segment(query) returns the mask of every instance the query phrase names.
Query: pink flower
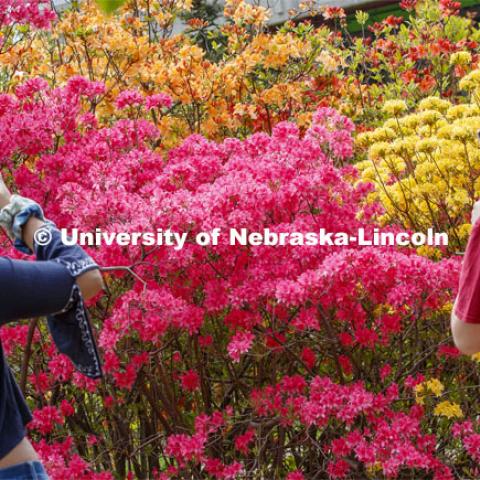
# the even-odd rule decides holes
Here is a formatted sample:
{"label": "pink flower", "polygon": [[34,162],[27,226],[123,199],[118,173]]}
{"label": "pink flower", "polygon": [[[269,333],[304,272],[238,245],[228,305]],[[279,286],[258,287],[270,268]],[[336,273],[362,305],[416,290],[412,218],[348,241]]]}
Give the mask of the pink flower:
{"label": "pink flower", "polygon": [[124,109],[128,107],[139,106],[144,104],[144,98],[138,91],[134,90],[125,90],[120,93],[117,97],[115,101],[115,106],[120,110]]}
{"label": "pink flower", "polygon": [[48,375],[44,372],[40,372],[38,373],[30,376],[29,379],[30,383],[33,384],[38,392],[43,393],[47,391],[51,386],[52,384],[51,380]]}
{"label": "pink flower", "polygon": [[123,372],[113,372],[113,376],[115,379],[116,383],[119,388],[123,388],[129,390],[131,390],[135,381],[137,377],[137,370],[133,364],[128,364]]}
{"label": "pink flower", "polygon": [[182,464],[186,461],[192,460],[201,456],[207,438],[202,435],[196,435],[190,436],[183,434],[175,434],[168,437],[167,444],[165,451],[169,455],[176,458]]}
{"label": "pink flower", "polygon": [[3,0],[1,6],[2,11],[1,24],[3,26],[17,24],[21,25],[30,24],[37,28],[45,29],[50,27],[51,23],[56,17],[56,13],[50,8],[50,4],[43,0],[35,0],[27,2],[25,1]]}
{"label": "pink flower", "polygon": [[234,480],[244,473],[244,469],[243,465],[239,462],[233,462],[232,464],[224,466],[221,478],[225,479],[226,480]]}
{"label": "pink flower", "polygon": [[423,382],[425,379],[424,375],[420,374],[416,376],[414,376],[408,375],[405,379],[404,383],[407,388],[414,389],[415,386]]}
{"label": "pink flower", "polygon": [[247,352],[250,348],[252,344],[255,337],[252,333],[248,332],[239,332],[234,335],[230,341],[227,347],[228,354],[234,362],[239,362],[241,355]]}
{"label": "pink flower", "polygon": [[66,355],[62,354],[55,354],[48,363],[48,367],[49,371],[56,381],[62,382],[66,382],[70,380],[74,372],[74,367],[70,359]]}
{"label": "pink flower", "polygon": [[44,435],[52,432],[56,425],[60,425],[64,423],[64,419],[61,413],[56,407],[52,406],[48,406],[38,409],[33,412],[33,417],[32,421],[28,424],[28,428],[33,430],[37,430]]}
{"label": "pink flower", "polygon": [[351,447],[348,445],[347,441],[343,438],[340,438],[332,440],[331,447],[332,453],[336,456],[344,456],[348,455],[351,451]]}
{"label": "pink flower", "polygon": [[463,438],[463,445],[465,449],[468,453],[476,462],[480,462],[480,434],[476,433],[471,434],[467,435]]}
{"label": "pink flower", "polygon": [[252,429],[248,429],[244,434],[240,435],[235,438],[235,449],[246,455],[248,453],[249,445],[253,440],[255,436],[255,431]]}
{"label": "pink flower", "polygon": [[24,83],[16,87],[15,92],[17,98],[21,99],[25,99],[31,97],[36,93],[41,92],[47,90],[49,86],[47,81],[39,77],[35,77],[28,80]]}
{"label": "pink flower", "polygon": [[287,475],[286,480],[305,480],[305,478],[303,474],[299,471],[297,470],[293,472],[292,472]]}
{"label": "pink flower", "polygon": [[242,464],[238,462],[234,462],[229,465],[225,465],[218,459],[209,458],[205,460],[205,468],[209,475],[213,475],[212,476],[217,479],[228,480],[233,480],[237,478],[244,470]]}
{"label": "pink flower", "polygon": [[160,107],[171,108],[173,104],[172,98],[168,95],[164,93],[154,94],[146,97],[145,104],[147,110],[151,110],[151,109]]}
{"label": "pink flower", "polygon": [[69,416],[73,415],[75,412],[74,408],[71,404],[71,403],[64,399],[61,403],[60,408],[62,415],[66,417]]}
{"label": "pink flower", "polygon": [[383,382],[391,373],[392,371],[392,369],[391,365],[387,364],[380,369],[380,377]]}
{"label": "pink flower", "polygon": [[303,392],[307,385],[307,383],[304,377],[298,374],[291,376],[284,376],[280,381],[279,385],[282,391],[287,393],[292,394],[298,393],[299,394]]}
{"label": "pink flower", "polygon": [[345,478],[350,470],[349,464],[344,460],[341,459],[334,462],[329,463],[327,467],[327,471],[331,478],[336,479],[340,479]]}
{"label": "pink flower", "polygon": [[75,75],[70,77],[67,83],[67,91],[74,95],[81,96],[83,95],[89,98],[104,94],[106,89],[105,84],[101,82],[89,80],[79,75]]}

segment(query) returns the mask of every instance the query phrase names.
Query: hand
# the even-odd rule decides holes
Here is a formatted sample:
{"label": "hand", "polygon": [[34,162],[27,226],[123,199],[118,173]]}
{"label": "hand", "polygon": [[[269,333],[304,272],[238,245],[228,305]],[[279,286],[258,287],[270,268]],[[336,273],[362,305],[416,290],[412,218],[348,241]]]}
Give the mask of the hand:
{"label": "hand", "polygon": [[471,222],[473,226],[480,217],[480,200],[477,200],[474,205],[472,210],[471,217]]}
{"label": "hand", "polygon": [[10,202],[11,194],[4,181],[0,173],[0,208],[2,208],[8,204]]}

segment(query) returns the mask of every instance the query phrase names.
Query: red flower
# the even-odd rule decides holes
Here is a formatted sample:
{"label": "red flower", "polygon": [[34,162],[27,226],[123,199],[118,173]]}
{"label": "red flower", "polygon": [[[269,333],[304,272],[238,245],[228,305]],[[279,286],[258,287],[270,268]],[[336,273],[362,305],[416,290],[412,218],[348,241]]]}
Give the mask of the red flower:
{"label": "red flower", "polygon": [[349,358],[345,355],[339,355],[338,360],[343,371],[344,371],[346,375],[350,375],[352,372],[352,364]]}
{"label": "red flower", "polygon": [[478,42],[471,40],[466,39],[462,39],[456,43],[456,46],[458,50],[468,49],[473,50],[477,48],[478,46]]}
{"label": "red flower", "polygon": [[265,336],[265,345],[269,348],[277,350],[282,349],[282,345],[286,342],[286,338],[285,335],[279,332],[273,332],[269,329],[268,329]]}
{"label": "red flower", "polygon": [[382,23],[378,22],[374,22],[373,24],[368,26],[367,29],[373,33],[378,35],[379,34],[385,29],[385,25]]}
{"label": "red flower", "polygon": [[438,349],[437,354],[439,357],[454,358],[458,357],[460,354],[459,350],[454,346],[452,345],[441,345]]}
{"label": "red flower", "polygon": [[315,365],[316,361],[316,356],[314,352],[310,348],[306,347],[302,349],[301,356],[302,361],[306,364],[308,368],[312,369]]}
{"label": "red flower", "polygon": [[51,382],[48,376],[45,372],[40,372],[37,374],[32,375],[29,377],[30,383],[34,384],[36,389],[39,393],[43,393],[46,391],[50,388]]}
{"label": "red flower", "polygon": [[423,58],[427,57],[428,52],[427,51],[426,47],[423,45],[419,45],[411,48],[408,54],[408,56],[412,61],[416,61]]}
{"label": "red flower", "polygon": [[403,10],[409,11],[414,10],[416,6],[418,0],[402,0],[400,3],[400,8],[405,9]]}
{"label": "red flower", "polygon": [[456,15],[458,15],[459,12],[461,7],[461,2],[456,2],[452,0],[440,0],[440,2],[439,6],[443,16],[446,17]]}
{"label": "red flower", "polygon": [[346,17],[346,14],[344,9],[340,7],[326,7],[323,11],[323,15],[324,19],[328,20],[329,19],[341,19]]}
{"label": "red flower", "polygon": [[198,374],[193,370],[189,370],[180,376],[182,387],[186,390],[191,392],[199,388],[200,384],[200,380]]}
{"label": "red flower", "polygon": [[246,455],[248,452],[248,447],[250,443],[251,443],[255,436],[255,431],[252,429],[248,429],[244,434],[240,435],[235,438],[235,449]]}
{"label": "red flower", "polygon": [[66,417],[66,416],[70,416],[74,414],[75,412],[74,408],[68,401],[64,399],[61,403],[60,408],[62,415]]}
{"label": "red flower", "polygon": [[435,86],[436,82],[434,77],[430,75],[425,75],[419,83],[418,82],[419,87],[422,92],[427,92],[433,88]]}
{"label": "red flower", "polygon": [[113,375],[118,386],[118,387],[126,389],[130,391],[135,381],[137,376],[137,372],[133,364],[128,364],[124,372],[117,372],[113,373]]}
{"label": "red flower", "polygon": [[455,45],[452,43],[447,39],[440,39],[430,45],[430,50],[434,55],[438,55],[444,53],[444,54],[448,54],[455,51]]}
{"label": "red flower", "polygon": [[407,70],[409,71],[404,72],[400,75],[403,81],[407,84],[415,81],[416,79],[416,74],[414,70]]}
{"label": "red flower", "polygon": [[199,336],[198,340],[199,344],[202,348],[205,348],[211,346],[213,343],[213,337],[210,335],[207,335],[203,336]]}
{"label": "red flower", "polygon": [[396,27],[400,25],[403,21],[403,17],[398,17],[391,15],[384,20],[384,21],[386,24],[392,27]]}

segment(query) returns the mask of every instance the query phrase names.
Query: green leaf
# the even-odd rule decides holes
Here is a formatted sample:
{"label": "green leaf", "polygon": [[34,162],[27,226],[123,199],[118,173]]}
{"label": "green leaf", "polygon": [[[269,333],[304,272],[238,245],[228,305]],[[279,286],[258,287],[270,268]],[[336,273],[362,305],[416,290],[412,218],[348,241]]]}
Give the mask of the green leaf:
{"label": "green leaf", "polygon": [[111,14],[124,4],[126,0],[96,0],[96,2],[99,7],[103,12],[107,14]]}

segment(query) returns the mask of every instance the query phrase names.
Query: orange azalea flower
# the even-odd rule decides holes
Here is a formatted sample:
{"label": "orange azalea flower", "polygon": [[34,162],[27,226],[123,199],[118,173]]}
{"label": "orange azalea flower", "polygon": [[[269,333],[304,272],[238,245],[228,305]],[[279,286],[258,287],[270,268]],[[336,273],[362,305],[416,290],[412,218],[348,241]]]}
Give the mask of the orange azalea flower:
{"label": "orange azalea flower", "polygon": [[435,80],[433,76],[426,74],[421,80],[418,84],[421,91],[425,93],[432,89],[435,85]]}
{"label": "orange azalea flower", "polygon": [[340,7],[326,7],[323,11],[322,15],[323,15],[324,19],[328,20],[329,19],[333,19],[337,18],[339,19],[346,18],[346,14],[344,9]]}

